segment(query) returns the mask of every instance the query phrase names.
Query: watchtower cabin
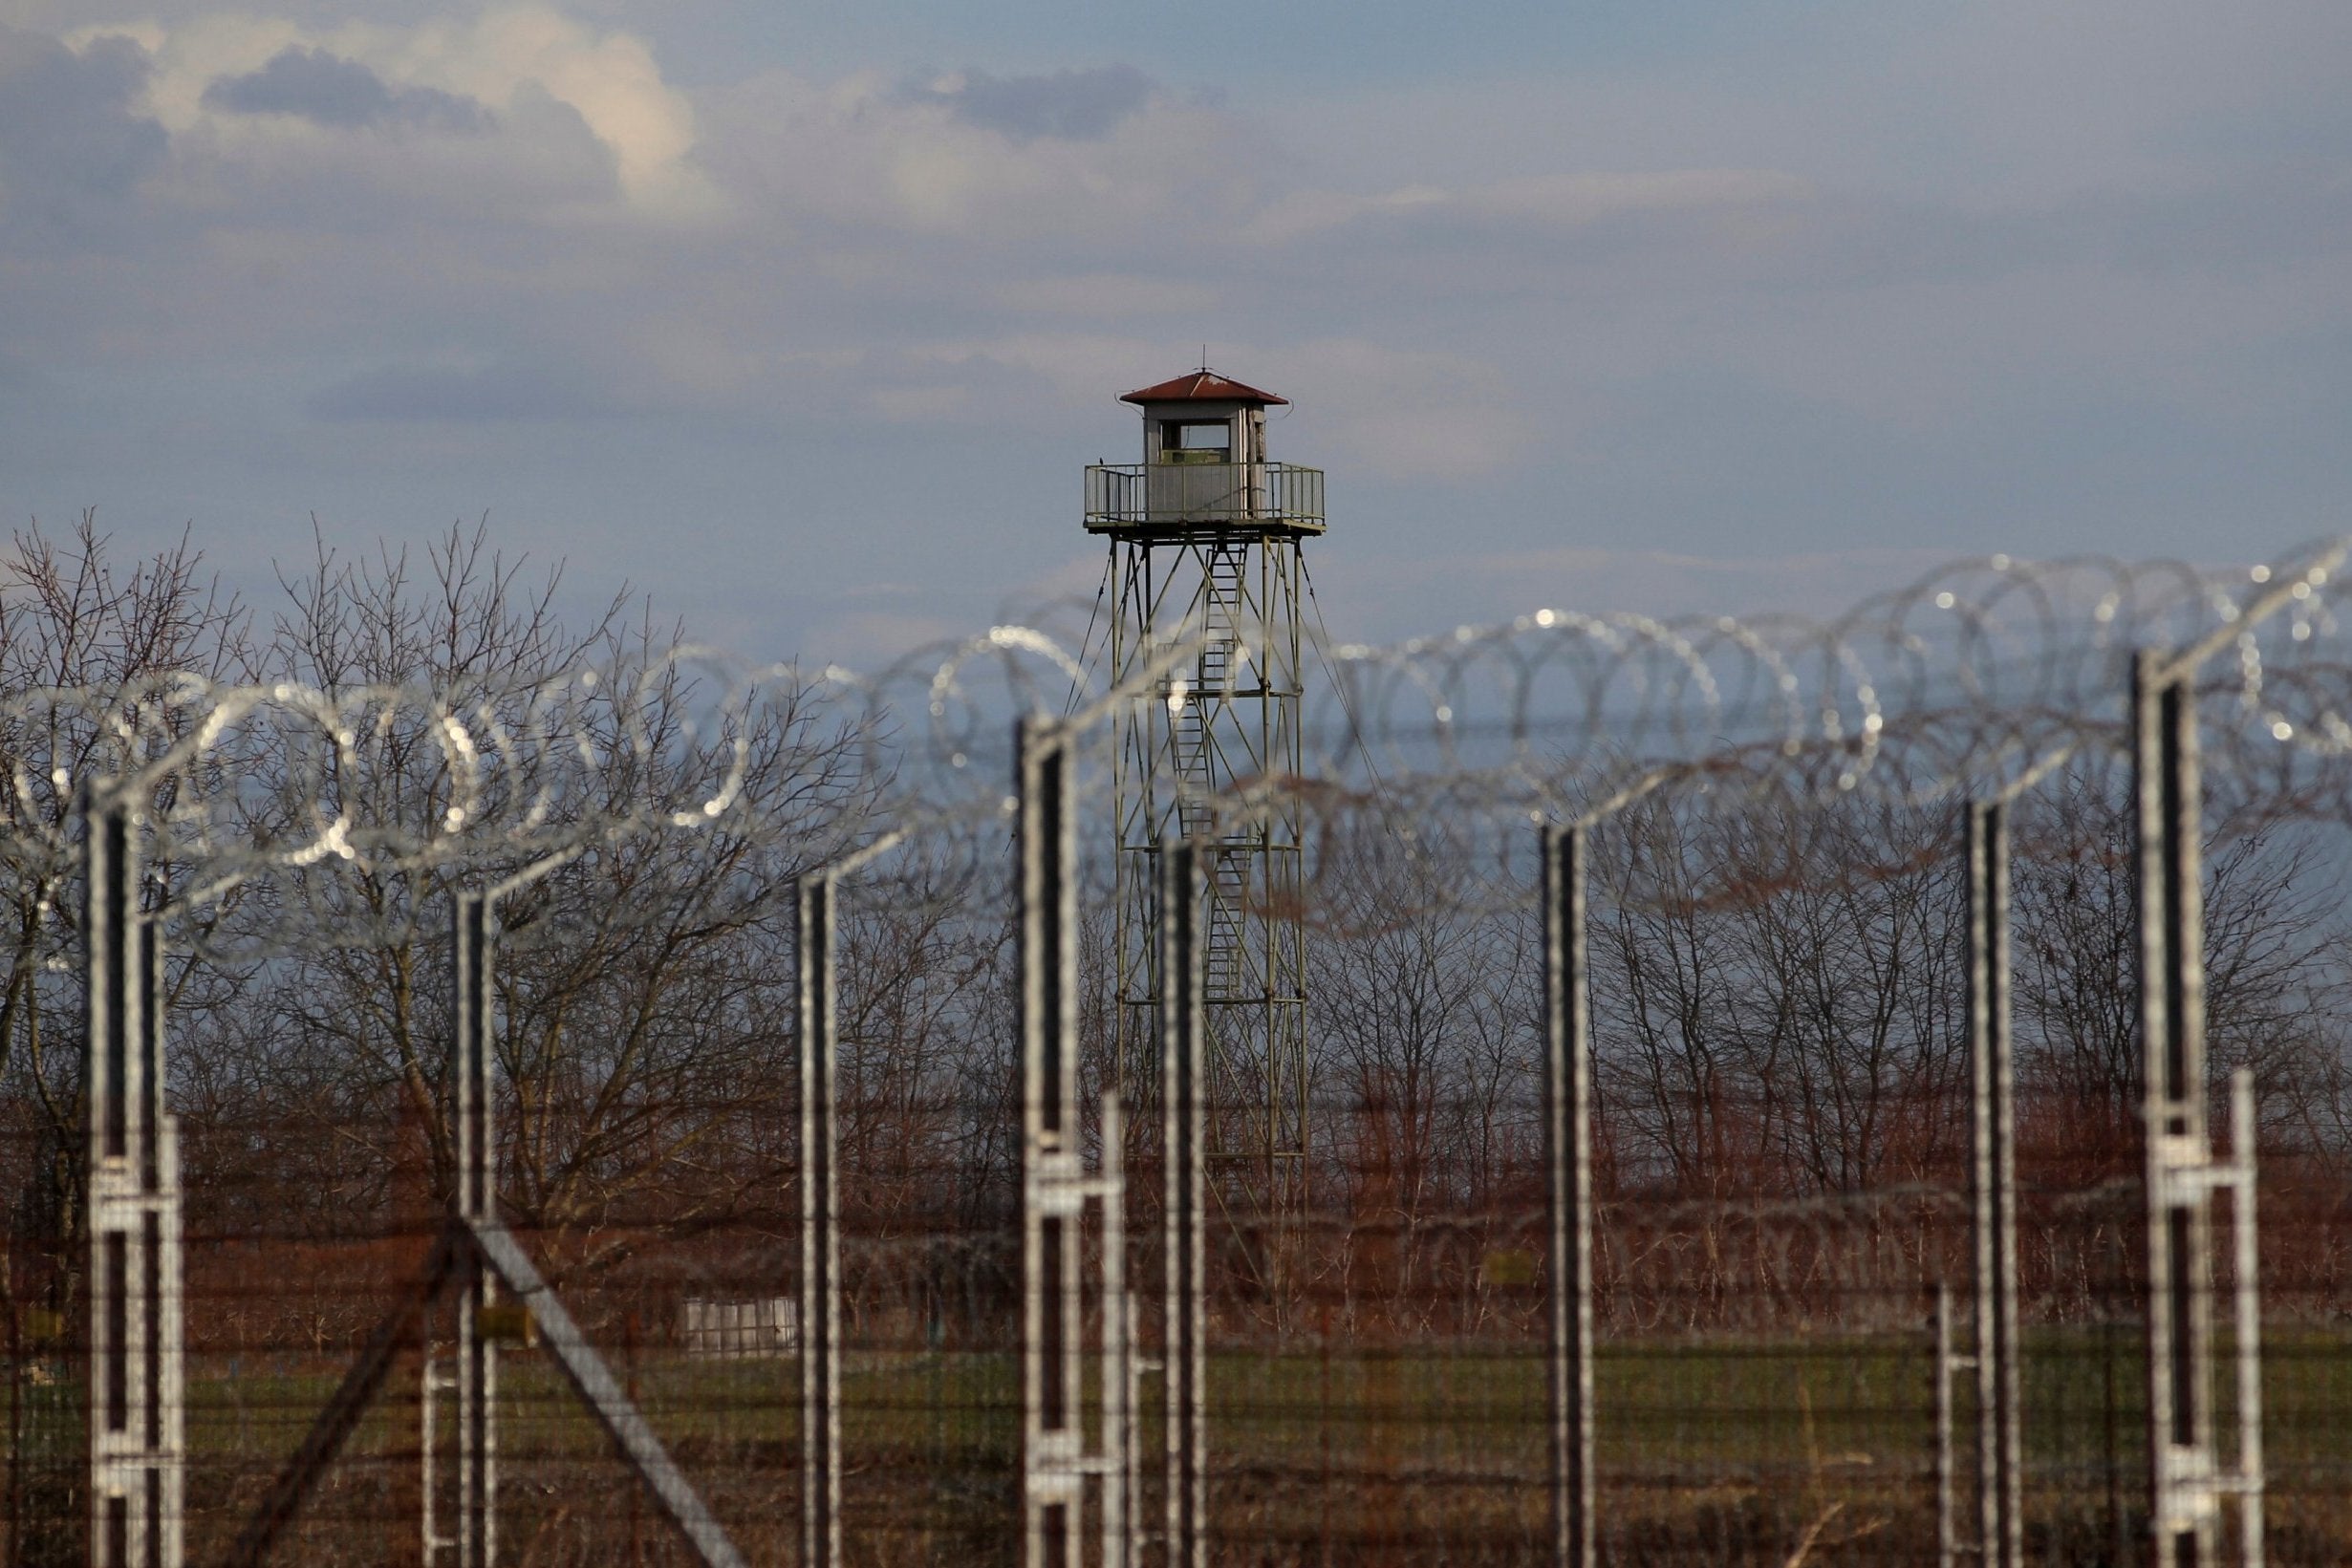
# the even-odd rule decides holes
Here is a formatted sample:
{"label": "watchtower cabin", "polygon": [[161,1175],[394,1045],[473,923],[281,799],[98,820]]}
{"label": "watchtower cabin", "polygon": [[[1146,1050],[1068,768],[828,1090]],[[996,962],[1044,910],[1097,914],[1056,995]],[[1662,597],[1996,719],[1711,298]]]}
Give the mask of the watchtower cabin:
{"label": "watchtower cabin", "polygon": [[1224,534],[1242,529],[1294,538],[1324,532],[1322,471],[1269,461],[1265,412],[1289,400],[1203,369],[1121,396],[1143,412],[1144,462],[1135,465],[1097,465],[1089,469],[1087,529],[1117,538],[1164,537],[1211,528]]}
{"label": "watchtower cabin", "polygon": [[1219,807],[1255,781],[1301,773],[1303,540],[1325,532],[1323,472],[1270,460],[1266,413],[1288,400],[1203,368],[1122,396],[1142,414],[1143,462],[1088,468],[1085,528],[1110,540],[1112,680],[1128,683],[1185,637],[1193,646],[1120,720],[1115,764],[1118,1066],[1123,1099],[1140,1107],[1155,1095],[1156,855],[1162,836],[1176,831],[1199,843],[1206,882],[1198,922],[1208,1009],[1205,1071],[1212,1152],[1272,1211],[1293,1205],[1304,1173],[1306,1137],[1305,932],[1300,917],[1301,824],[1295,806],[1247,815]]}

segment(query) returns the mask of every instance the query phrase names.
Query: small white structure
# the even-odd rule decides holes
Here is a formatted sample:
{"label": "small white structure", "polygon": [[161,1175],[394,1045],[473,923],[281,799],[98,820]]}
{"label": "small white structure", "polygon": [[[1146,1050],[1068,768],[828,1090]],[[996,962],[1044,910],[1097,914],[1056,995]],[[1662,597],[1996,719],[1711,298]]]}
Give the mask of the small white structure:
{"label": "small white structure", "polygon": [[1324,532],[1322,471],[1267,461],[1266,409],[1288,400],[1203,368],[1121,397],[1142,411],[1145,438],[1142,463],[1126,465],[1094,464],[1088,471],[1087,528],[1136,544],[1223,544],[1237,548],[1267,538],[1288,539]]}
{"label": "small white structure", "polygon": [[689,1356],[718,1359],[748,1359],[785,1356],[799,1348],[798,1303],[788,1298],[724,1300],[686,1298],[681,1304],[680,1338]]}

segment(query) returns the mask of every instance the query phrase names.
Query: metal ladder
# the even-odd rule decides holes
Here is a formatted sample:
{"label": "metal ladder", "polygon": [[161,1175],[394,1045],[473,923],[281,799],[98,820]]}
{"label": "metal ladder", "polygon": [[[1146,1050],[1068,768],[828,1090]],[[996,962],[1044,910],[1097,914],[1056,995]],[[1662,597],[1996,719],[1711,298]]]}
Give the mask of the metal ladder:
{"label": "metal ladder", "polygon": [[1202,956],[1205,998],[1212,1002],[1242,1000],[1248,998],[1249,964],[1244,931],[1244,907],[1248,892],[1247,844],[1222,841],[1212,847],[1205,870],[1210,897]]}
{"label": "metal ladder", "polygon": [[[1179,805],[1179,825],[1188,837],[1201,836],[1211,825],[1204,796],[1214,787],[1210,704],[1224,704],[1236,676],[1235,656],[1240,648],[1245,552],[1238,547],[1210,546],[1203,563],[1204,638],[1194,694],[1177,719],[1177,757],[1190,799]],[[1243,913],[1248,891],[1247,832],[1219,840],[1209,851],[1204,869],[1209,900],[1202,945],[1205,996],[1213,1002],[1244,999],[1248,977]]]}

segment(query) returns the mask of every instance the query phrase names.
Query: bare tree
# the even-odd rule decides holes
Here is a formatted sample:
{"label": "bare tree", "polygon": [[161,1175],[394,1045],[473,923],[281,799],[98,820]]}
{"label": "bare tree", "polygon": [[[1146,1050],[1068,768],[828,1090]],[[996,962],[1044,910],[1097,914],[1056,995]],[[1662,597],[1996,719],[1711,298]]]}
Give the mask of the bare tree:
{"label": "bare tree", "polygon": [[[2135,1139],[2143,1066],[2136,989],[2139,958],[2135,839],[2129,805],[2083,774],[2070,771],[2021,811],[2013,868],[2016,982],[2021,1073],[2031,1093],[2064,1109],[2079,1142],[2126,1149]],[[2316,827],[2243,810],[2222,814],[2207,831],[2204,859],[2206,1002],[2209,1064],[2216,1088],[2238,1064],[2255,1067],[2267,1103],[2276,1094],[2307,1092],[2340,1051],[2330,999],[2343,982],[2340,897],[2344,869],[2341,847]],[[2321,1114],[2306,1104],[2299,1116]]]}
{"label": "bare tree", "polygon": [[[599,763],[554,794],[542,843],[572,814],[584,834],[570,861],[512,897],[502,911],[497,1052],[511,1099],[502,1159],[505,1197],[526,1223],[576,1230],[611,1225],[637,1200],[677,1221],[725,1209],[748,1185],[723,1135],[755,1111],[775,1119],[790,1082],[790,879],[859,831],[863,782],[855,741],[803,691],[787,691],[728,732],[706,723],[711,694],[669,655],[683,640],[679,627],[628,616],[620,596],[576,626],[557,614],[558,572],[532,577],[490,548],[485,529],[452,528],[416,570],[403,553],[346,563],[322,545],[308,571],[291,576],[262,668],[335,693],[401,684],[522,707],[568,671],[593,667],[604,679],[567,712],[568,735]],[[385,1195],[406,1134],[445,1178],[450,1147],[439,1106],[448,1024],[444,912],[462,878],[479,889],[525,868],[527,856],[492,836],[446,867],[342,865],[283,879],[288,902],[254,918],[298,921],[306,911],[332,911],[359,939],[304,945],[270,968],[268,993],[221,1034],[245,1055],[242,1083],[285,1110],[282,1136],[311,1148],[354,1147],[356,1160],[323,1178],[312,1196],[323,1215]],[[427,837],[451,805],[457,780],[422,707],[384,714],[361,777],[326,781],[378,820]],[[598,835],[593,829],[723,773],[741,743],[745,804],[769,829]],[[318,781],[287,780],[290,796]],[[286,827],[256,821],[261,838]]]}
{"label": "bare tree", "polygon": [[[1522,1086],[1532,1084],[1531,954],[1522,932],[1432,854],[1375,821],[1350,825],[1331,835],[1320,856],[1319,882],[1327,893],[1319,923],[1308,1002],[1315,1079],[1329,1094],[1317,1118],[1323,1166],[1341,1188],[1352,1219],[1349,1254],[1339,1261],[1353,1291],[1368,1289],[1407,1300],[1443,1286],[1433,1226],[1456,1228],[1483,1206],[1507,1178],[1504,1164],[1532,1107]],[[1448,1278],[1459,1285],[1468,1276],[1457,1267]]]}
{"label": "bare tree", "polygon": [[[124,565],[87,510],[62,540],[33,523],[0,559],[0,942],[6,943],[6,990],[0,993],[0,1189],[9,1198],[8,1246],[0,1256],[0,1307],[10,1346],[70,1341],[77,1322],[83,1241],[81,1038],[86,1000],[61,962],[78,945],[77,785],[120,764],[108,722],[135,707],[150,711],[143,689],[178,674],[234,679],[249,669],[247,616],[208,576],[188,539]],[[76,1416],[57,1379],[33,1388],[31,1357],[11,1357],[5,1502],[12,1557],[47,1562],[59,1541],[18,1536],[22,1522],[44,1514],[70,1517],[79,1507],[76,1473],[39,1466],[38,1454],[66,1441]],[[237,977],[177,957],[167,974],[166,996],[183,1003],[215,1006],[233,995]],[[140,894],[151,912],[184,889],[187,867],[152,864]],[[148,740],[174,739],[169,713]],[[32,1333],[35,1313],[49,1325]]]}
{"label": "bare tree", "polygon": [[[30,700],[0,712],[0,762],[18,785],[0,793],[0,858],[6,874],[8,977],[0,1003],[0,1069],[20,1068],[54,1136],[70,1142],[77,1127],[78,1039],[47,1023],[59,1007],[77,1017],[78,1002],[45,998],[38,977],[41,960],[73,939],[78,894],[72,864],[52,849],[73,836],[73,785],[101,767],[107,745],[101,723],[109,709],[159,677],[189,673],[215,680],[241,678],[251,669],[248,616],[208,575],[187,536],[147,558],[119,566],[92,511],[84,511],[64,542],[53,538],[37,523],[14,536],[10,555],[0,561],[0,698],[25,700],[44,691],[88,695],[60,701]],[[169,896],[185,869],[152,866],[145,896],[151,909]],[[199,977],[184,964],[174,977],[177,996]]]}

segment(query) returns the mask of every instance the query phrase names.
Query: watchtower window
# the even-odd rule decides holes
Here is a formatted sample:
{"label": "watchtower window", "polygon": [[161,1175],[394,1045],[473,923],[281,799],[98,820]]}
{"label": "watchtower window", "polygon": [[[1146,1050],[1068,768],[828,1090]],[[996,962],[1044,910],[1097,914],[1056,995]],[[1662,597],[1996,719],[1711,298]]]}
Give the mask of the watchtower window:
{"label": "watchtower window", "polygon": [[1173,462],[1229,462],[1232,458],[1232,438],[1230,421],[1221,419],[1209,421],[1169,420],[1161,422],[1162,461]]}

